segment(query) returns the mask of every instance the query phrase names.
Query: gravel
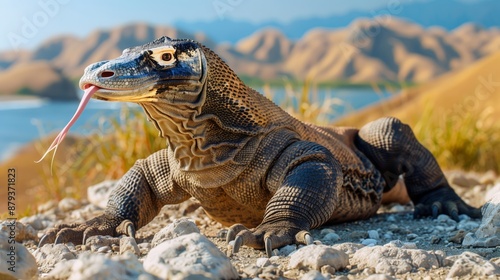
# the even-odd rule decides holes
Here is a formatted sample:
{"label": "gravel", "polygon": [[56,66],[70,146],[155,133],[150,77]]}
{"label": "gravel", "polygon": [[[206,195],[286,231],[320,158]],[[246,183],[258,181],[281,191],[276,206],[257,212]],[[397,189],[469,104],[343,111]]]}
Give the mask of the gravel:
{"label": "gravel", "polygon": [[[12,277],[28,278],[33,275],[46,279],[214,279],[254,278],[269,279],[434,279],[460,278],[483,279],[500,278],[500,231],[498,223],[500,219],[500,202],[492,200],[484,210],[490,215],[481,220],[461,215],[459,223],[444,215],[439,215],[436,220],[430,218],[414,220],[412,216],[412,205],[393,205],[383,206],[377,215],[367,220],[326,226],[311,231],[315,244],[307,246],[293,244],[273,250],[275,256],[268,258],[264,251],[243,246],[237,254],[231,255],[232,247],[225,242],[225,227],[207,217],[197,201],[192,199],[178,205],[165,206],[157,217],[149,224],[138,231],[135,239],[126,236],[114,237],[99,236],[89,238],[86,245],[60,244],[56,245],[48,244],[41,248],[37,246],[38,238],[53,225],[60,222],[71,223],[84,221],[102,213],[101,205],[93,205],[86,201],[66,199],[59,202],[50,201],[41,206],[37,215],[20,219],[17,223],[20,240],[16,247],[26,264],[26,269]],[[491,173],[479,174],[455,171],[446,173],[457,192],[474,206],[479,206],[486,202],[485,195],[493,199],[500,193],[500,180]],[[114,182],[104,182],[98,187],[91,188],[102,196],[92,201],[100,204]],[[6,250],[8,236],[0,233],[0,249]],[[7,277],[8,271],[2,262],[0,266],[0,277]]]}

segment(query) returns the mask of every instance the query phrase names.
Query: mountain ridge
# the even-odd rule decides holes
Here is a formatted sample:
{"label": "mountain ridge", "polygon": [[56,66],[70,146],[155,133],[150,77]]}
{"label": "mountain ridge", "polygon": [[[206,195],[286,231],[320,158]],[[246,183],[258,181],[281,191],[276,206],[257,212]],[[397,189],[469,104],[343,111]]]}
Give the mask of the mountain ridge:
{"label": "mountain ridge", "polygon": [[[274,21],[267,21],[260,23],[254,23],[228,18],[220,18],[215,20],[194,22],[176,21],[173,25],[188,32],[199,31],[201,30],[216,42],[220,43],[227,42],[233,44],[260,29],[267,27],[272,27],[282,30],[283,34],[292,40],[296,40],[304,36],[310,29],[318,27],[329,28],[338,28],[345,27],[358,18],[364,17],[372,18],[378,16],[386,16],[403,18],[407,21],[411,21],[426,28],[438,26],[448,31],[455,29],[467,22],[474,22],[485,28],[500,27],[500,22],[497,11],[500,11],[500,2],[495,0],[486,0],[469,3],[453,0],[442,0],[438,1],[431,1],[407,3],[403,1],[387,1],[386,5],[369,11],[355,10],[346,13],[320,17],[310,17],[299,19],[286,23],[282,23]],[[443,11],[447,11],[446,16],[443,16]]]}
{"label": "mountain ridge", "polygon": [[96,30],[86,37],[82,38],[66,35],[50,38],[32,51],[14,52],[0,52],[0,68],[5,72],[17,64],[43,61],[60,70],[67,76],[74,80],[80,76],[86,66],[94,62],[111,59],[120,55],[125,48],[143,44],[164,35],[176,38],[187,38],[196,40],[213,49],[222,57],[237,74],[267,80],[292,79],[319,82],[345,82],[360,83],[383,82],[387,81],[420,83],[428,81],[447,72],[465,67],[475,61],[500,49],[500,29],[496,28],[485,29],[476,24],[468,23],[450,31],[435,27],[427,28],[405,20],[393,17],[381,17],[373,19],[364,18],[351,22],[347,27],[334,29],[316,28],[310,30],[297,40],[289,39],[281,30],[271,27],[259,30],[233,44],[217,44],[204,33],[190,33],[171,26],[155,26],[143,23],[134,23],[103,30]]}

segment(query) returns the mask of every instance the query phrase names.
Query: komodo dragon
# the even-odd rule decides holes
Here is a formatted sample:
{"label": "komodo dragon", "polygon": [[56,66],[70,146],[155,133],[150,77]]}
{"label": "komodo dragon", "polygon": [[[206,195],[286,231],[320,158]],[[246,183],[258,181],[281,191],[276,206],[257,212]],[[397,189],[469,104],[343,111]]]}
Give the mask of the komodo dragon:
{"label": "komodo dragon", "polygon": [[48,231],[39,244],[70,242],[80,244],[93,235],[134,235],[136,230],[150,222],[165,204],[177,204],[195,196],[209,217],[229,227],[227,241],[235,240],[233,252],[237,253],[242,244],[264,250],[271,256],[272,249],[292,243],[312,244],[312,238],[308,231],[327,223],[344,222],[367,218],[374,215],[381,204],[382,196],[396,185],[398,178],[402,173],[408,194],[415,206],[414,217],[434,216],[444,212],[457,220],[460,213],[476,218],[481,216],[480,210],[467,205],[451,188],[433,156],[416,139],[410,127],[391,117],[383,118],[370,123],[360,129],[337,127],[322,127],[298,121],[256,91],[245,85],[217,54],[195,41],[163,37],[144,45],[127,49],[115,60],[98,62],[87,67],[80,83],[80,88],[92,92],[93,98],[109,101],[124,101],[138,103],[168,143],[168,147],[136,162],[119,182],[108,203],[104,214],[81,224],[62,225]]}

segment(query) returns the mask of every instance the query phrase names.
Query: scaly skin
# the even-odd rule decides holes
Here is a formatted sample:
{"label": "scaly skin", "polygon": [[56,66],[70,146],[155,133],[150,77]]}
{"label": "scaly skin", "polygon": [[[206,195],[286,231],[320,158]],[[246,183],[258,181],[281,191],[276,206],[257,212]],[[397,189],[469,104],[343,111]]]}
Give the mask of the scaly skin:
{"label": "scaly skin", "polygon": [[394,186],[399,175],[403,174],[408,193],[415,205],[415,217],[434,216],[444,212],[457,220],[460,213],[480,218],[480,211],[464,203],[449,185],[432,155],[415,138],[410,128],[394,118],[384,118],[368,124],[359,130],[352,128],[329,128],[305,124],[293,118],[266,98],[244,84],[214,52],[191,40],[174,40],[164,37],[145,45],[125,50],[119,58],[90,65],[79,83],[83,90],[93,84],[100,88],[93,97],[102,100],[135,102],[141,105],[167,142],[169,147],[138,161],[120,181],[103,215],[81,224],[63,225],[49,231],[39,244],[69,242],[80,244],[89,236],[97,234],[115,235],[126,233],[130,235],[153,219],[163,205],[179,203],[191,197],[197,198],[209,216],[224,225],[229,226],[228,241],[235,240],[234,253],[243,245],[266,250],[269,255],[274,248],[296,242],[308,244],[312,242],[309,230],[327,223],[343,222],[367,218],[375,214],[380,205],[383,193]]}

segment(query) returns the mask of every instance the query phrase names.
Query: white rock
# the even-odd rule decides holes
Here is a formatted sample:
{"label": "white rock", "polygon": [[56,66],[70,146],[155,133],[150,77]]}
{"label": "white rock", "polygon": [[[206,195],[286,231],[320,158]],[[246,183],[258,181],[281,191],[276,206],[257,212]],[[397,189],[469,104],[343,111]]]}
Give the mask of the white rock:
{"label": "white rock", "polygon": [[72,198],[65,198],[58,202],[58,207],[61,211],[66,212],[79,208],[81,204],[80,201],[77,200]]}
{"label": "white rock", "polygon": [[120,244],[120,238],[118,237],[95,235],[96,236],[91,236],[86,240],[85,245],[90,246],[91,250],[93,251],[97,251],[102,247],[109,246],[111,249],[112,245],[116,245]]}
{"label": "white rock", "polygon": [[459,217],[459,221],[462,222],[466,221],[470,221],[471,219],[468,215],[462,214],[460,214]]}
{"label": "white rock", "polygon": [[101,254],[107,253],[111,251],[111,247],[109,246],[101,246],[103,247],[99,247],[96,251],[98,253],[103,253]]}
{"label": "white rock", "polygon": [[291,244],[289,245],[284,246],[280,248],[277,255],[282,256],[287,256],[297,251],[297,246],[295,244]]}
{"label": "white rock", "polygon": [[368,235],[370,239],[378,239],[376,240],[380,239],[380,238],[379,234],[377,230],[368,230]]}
{"label": "white rock", "polygon": [[373,246],[377,244],[377,240],[369,238],[367,239],[365,239],[360,243],[366,246]]}
{"label": "white rock", "polygon": [[440,216],[439,214],[436,220],[439,223],[443,223],[448,225],[452,224],[456,224],[456,221],[455,221],[449,217],[450,216],[444,214],[440,214]]}
{"label": "white rock", "polygon": [[188,219],[182,218],[184,219],[178,219],[174,221],[170,224],[165,227],[155,234],[153,239],[151,243],[152,247],[156,247],[159,244],[165,241],[184,235],[192,233],[201,233],[195,223]]}
{"label": "white rock", "polygon": [[325,228],[320,231],[320,235],[324,236],[330,233],[335,233],[335,230],[329,228]]}
{"label": "white rock", "polygon": [[69,260],[63,260],[57,263],[53,269],[48,273],[46,277],[50,277],[50,279],[67,279],[72,276],[71,275],[72,272],[71,269],[77,259],[73,259]]}
{"label": "white rock", "polygon": [[369,276],[364,280],[394,280],[397,279],[393,277],[385,274],[374,274]]}
{"label": "white rock", "polygon": [[20,218],[19,222],[23,223],[23,224],[32,226],[35,230],[41,230],[45,229],[49,227],[53,227],[54,223],[55,217],[54,215],[36,214],[36,215]]}
{"label": "white rock", "polygon": [[271,263],[269,259],[270,258],[258,258],[256,261],[256,266],[259,267],[264,267],[270,265]]}
{"label": "white rock", "polygon": [[388,215],[386,219],[388,222],[396,222],[397,220],[396,215],[392,214],[390,215]]}
{"label": "white rock", "polygon": [[336,242],[340,240],[340,236],[338,234],[334,233],[330,233],[326,234],[323,238],[323,241],[332,243]]}
{"label": "white rock", "polygon": [[470,252],[465,252],[458,256],[453,256],[447,257],[445,261],[448,265],[453,262],[453,264],[446,278],[462,277],[481,276],[487,276],[500,275],[500,267],[494,263],[486,260],[480,256],[474,253]]}
{"label": "white rock", "polygon": [[409,233],[411,234],[407,234],[407,239],[409,240],[413,240],[419,237],[418,235],[414,233]]}
{"label": "white rock", "polygon": [[440,261],[443,257],[442,252],[428,252],[423,250],[413,249],[404,249],[391,246],[374,246],[372,247],[365,247],[358,250],[352,257],[351,262],[356,263],[359,269],[372,268],[377,273],[394,275],[410,272],[414,269],[423,268],[427,269],[440,267]]}
{"label": "white rock", "polygon": [[394,232],[389,231],[385,233],[384,233],[383,237],[386,239],[392,239],[394,234],[392,233]]}
{"label": "white rock", "polygon": [[318,271],[316,270],[311,270],[304,274],[300,279],[303,280],[327,280],[331,278],[325,276]]}
{"label": "white rock", "polygon": [[123,236],[125,237],[120,238],[120,254],[125,254],[125,252],[130,252],[138,256],[140,255],[140,250],[138,245],[137,244],[135,239],[131,237],[127,236]]}
{"label": "white rock", "polygon": [[312,269],[316,270],[320,270],[322,266],[328,265],[332,267],[336,270],[339,270],[346,267],[349,263],[349,258],[347,254],[341,251],[325,245],[310,245],[300,248],[296,253],[292,254],[289,262],[289,268],[295,268],[308,270]]}
{"label": "white rock", "polygon": [[482,212],[483,216],[479,227],[475,234],[477,237],[482,238],[495,236],[500,237],[500,191],[495,194],[492,197],[482,208]]}
{"label": "white rock", "polygon": [[9,239],[9,236],[2,232],[0,232],[0,254],[1,258],[0,265],[0,279],[9,279],[9,277],[13,277],[15,279],[30,279],[37,275],[38,271],[36,261],[32,254],[20,243],[16,243],[8,242],[14,239]]}
{"label": "white rock", "polygon": [[499,192],[500,194],[500,182],[498,183],[497,183],[491,188],[486,192],[485,197],[485,201],[491,201]]}
{"label": "white rock", "polygon": [[50,200],[42,204],[37,207],[38,213],[45,213],[43,214],[53,213],[57,211],[58,210],[57,208],[58,202],[55,200]]}
{"label": "white rock", "polygon": [[110,258],[100,254],[93,254],[89,252],[84,252],[78,256],[78,259],[58,263],[52,271],[48,274],[49,278],[64,279],[68,278],[68,280],[93,279],[130,280],[135,279],[154,280],[154,277],[146,272],[136,256],[130,253],[123,255],[113,256]]}
{"label": "white rock", "polygon": [[395,204],[394,207],[393,205],[389,211],[392,212],[402,212],[406,210],[404,206],[399,204]]}
{"label": "white rock", "polygon": [[149,252],[144,261],[144,267],[146,271],[162,279],[170,278],[173,275],[180,274],[184,277],[203,275],[208,275],[214,279],[234,279],[239,277],[237,271],[232,265],[230,261],[214,244],[201,234],[197,233],[190,233],[164,242],[158,245]]}
{"label": "white rock", "polygon": [[346,242],[347,243],[336,244],[331,247],[337,250],[339,250],[349,255],[351,255],[361,248],[366,247],[363,245],[358,243],[354,243]]}
{"label": "white rock", "polygon": [[467,234],[464,238],[462,245],[466,246],[483,247],[495,247],[500,245],[500,191],[493,195],[491,199],[482,207],[482,212],[483,216],[481,222],[481,223],[475,233],[471,234],[472,233]]}
{"label": "white rock", "polygon": [[476,222],[472,221],[463,221],[465,222],[460,222],[457,227],[457,229],[462,230],[470,231],[472,230],[476,230],[479,226],[480,225]]}
{"label": "white rock", "polygon": [[46,273],[53,269],[56,264],[62,261],[70,260],[72,259],[76,259],[76,255],[72,252],[69,249],[65,244],[45,244],[43,247],[39,248],[33,252],[35,258],[40,270],[41,271]]}
{"label": "white rock", "polygon": [[101,208],[102,209],[106,208],[107,203],[110,195],[116,187],[118,181],[114,180],[107,180],[109,181],[104,181],[98,184],[88,187],[87,192],[87,197],[90,203]]}
{"label": "white rock", "polygon": [[464,237],[462,244],[463,246],[484,247],[484,248],[495,247],[500,246],[500,238],[496,237],[497,236],[482,238],[478,238],[472,233],[467,233]]}
{"label": "white rock", "polygon": [[416,243],[412,242],[404,242],[400,240],[393,240],[383,246],[386,247],[393,247],[407,249],[417,249],[417,247]]}
{"label": "white rock", "polygon": [[0,232],[3,232],[10,236],[14,235],[14,237],[17,242],[21,242],[25,240],[33,240],[38,241],[38,239],[37,232],[30,225],[26,225],[22,223],[15,220],[5,220],[7,221],[3,221],[0,225]]}

